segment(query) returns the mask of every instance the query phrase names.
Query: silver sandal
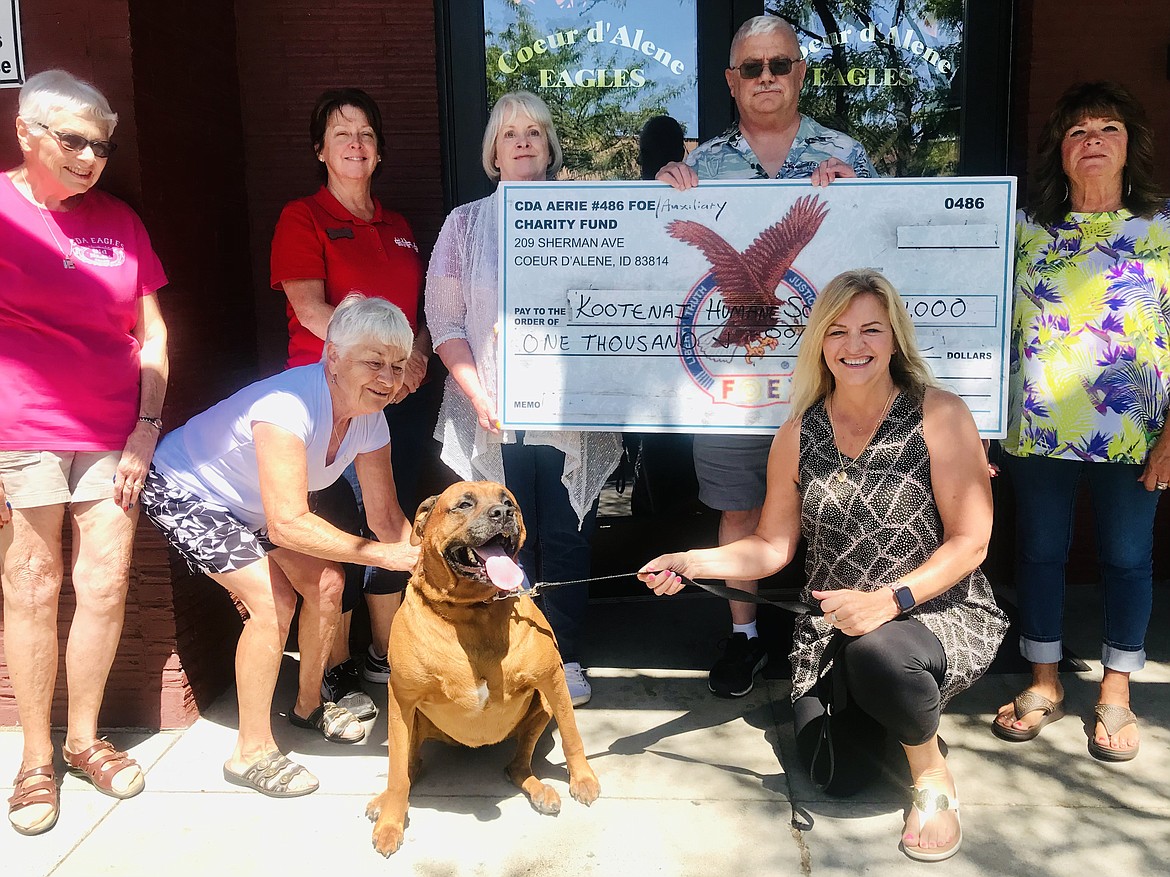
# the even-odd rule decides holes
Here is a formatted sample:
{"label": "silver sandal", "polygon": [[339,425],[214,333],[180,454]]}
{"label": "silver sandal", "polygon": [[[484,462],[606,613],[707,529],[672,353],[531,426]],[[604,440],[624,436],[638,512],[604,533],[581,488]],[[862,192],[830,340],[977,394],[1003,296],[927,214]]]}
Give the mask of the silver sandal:
{"label": "silver sandal", "polygon": [[[912,808],[919,814],[919,836],[927,823],[935,814],[950,811],[955,813],[958,820],[959,802],[957,798],[935,790],[915,787],[912,791]],[[954,841],[949,847],[924,849],[901,844],[903,852],[911,859],[926,862],[939,862],[952,857],[958,850],[962,841],[962,829],[960,824]]]}
{"label": "silver sandal", "polygon": [[359,742],[365,737],[365,730],[360,721],[350,711],[331,702],[326,702],[319,706],[306,718],[299,717],[292,708],[288,714],[289,722],[297,727],[319,730],[328,742],[348,744]]}

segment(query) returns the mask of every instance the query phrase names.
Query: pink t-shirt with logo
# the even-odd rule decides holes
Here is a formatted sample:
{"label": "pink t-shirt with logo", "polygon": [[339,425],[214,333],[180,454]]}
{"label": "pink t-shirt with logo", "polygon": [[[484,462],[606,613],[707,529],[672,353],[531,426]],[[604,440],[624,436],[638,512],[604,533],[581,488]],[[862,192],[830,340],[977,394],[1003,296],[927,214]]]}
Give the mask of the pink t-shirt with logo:
{"label": "pink t-shirt with logo", "polygon": [[[138,319],[139,298],[159,289],[168,282],[141,220],[126,204],[98,189],[87,192],[77,207],[67,212],[43,211],[18,192],[7,175],[0,173],[0,450],[102,451],[122,449],[138,418],[140,344],[132,333]],[[75,268],[65,267],[65,252]]]}

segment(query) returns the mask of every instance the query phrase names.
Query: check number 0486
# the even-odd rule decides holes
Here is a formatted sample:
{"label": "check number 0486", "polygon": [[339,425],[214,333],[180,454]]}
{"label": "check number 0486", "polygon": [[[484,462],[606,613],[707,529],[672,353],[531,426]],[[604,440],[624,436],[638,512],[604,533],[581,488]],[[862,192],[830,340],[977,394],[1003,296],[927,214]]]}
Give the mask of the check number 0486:
{"label": "check number 0486", "polygon": [[963,197],[953,198],[949,197],[944,200],[944,207],[948,210],[982,210],[985,206],[985,202],[983,198],[979,197]]}

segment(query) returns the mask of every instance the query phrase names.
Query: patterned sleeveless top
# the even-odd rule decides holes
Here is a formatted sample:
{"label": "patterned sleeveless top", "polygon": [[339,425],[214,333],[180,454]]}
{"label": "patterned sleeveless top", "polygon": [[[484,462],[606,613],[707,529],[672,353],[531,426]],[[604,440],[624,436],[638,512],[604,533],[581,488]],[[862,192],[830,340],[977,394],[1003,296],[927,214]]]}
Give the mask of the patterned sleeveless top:
{"label": "patterned sleeveless top", "polygon": [[[802,533],[808,542],[804,601],[814,603],[809,591],[847,588],[871,592],[890,584],[920,566],[940,547],[944,530],[932,492],[930,459],[924,437],[921,403],[904,392],[899,394],[870,444],[854,462],[845,456],[849,480],[839,481],[840,460],[822,399],[807,410],[801,422],[799,471]],[[996,604],[988,580],[978,568],[942,594],[914,608],[910,613],[940,639],[948,662],[941,693],[943,705],[979,678],[991,663],[1008,627],[1007,618]],[[821,617],[803,616],[797,620],[792,654],[793,700],[809,691],[815,683],[821,655],[834,629]]]}

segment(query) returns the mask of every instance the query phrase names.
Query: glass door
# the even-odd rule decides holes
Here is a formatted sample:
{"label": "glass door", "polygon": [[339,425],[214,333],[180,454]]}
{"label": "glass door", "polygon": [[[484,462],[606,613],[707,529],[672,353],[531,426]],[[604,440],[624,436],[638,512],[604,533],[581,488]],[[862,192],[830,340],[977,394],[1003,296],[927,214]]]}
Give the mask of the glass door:
{"label": "glass door", "polygon": [[692,144],[697,141],[698,115],[696,0],[482,0],[487,100],[489,107],[505,92],[524,89],[538,95],[548,104],[566,157],[562,179],[638,179],[638,135],[648,118],[665,115],[675,118]]}
{"label": "glass door", "polygon": [[894,176],[929,176],[1003,172],[1006,161],[1008,67],[1011,11],[1009,0],[791,0],[765,0],[765,12],[786,18],[796,30],[808,68],[801,104],[802,111],[828,126],[847,133],[863,143],[880,174]]}

